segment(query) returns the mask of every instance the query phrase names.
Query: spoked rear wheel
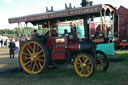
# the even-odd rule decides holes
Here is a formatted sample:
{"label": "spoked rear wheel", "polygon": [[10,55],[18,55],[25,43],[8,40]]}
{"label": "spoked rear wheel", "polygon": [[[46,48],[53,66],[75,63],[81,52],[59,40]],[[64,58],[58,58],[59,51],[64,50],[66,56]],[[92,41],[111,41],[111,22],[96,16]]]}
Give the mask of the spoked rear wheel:
{"label": "spoked rear wheel", "polygon": [[95,64],[96,62],[96,71],[98,71],[103,72],[107,70],[109,66],[109,61],[107,56],[104,52],[100,51],[96,51]]}
{"label": "spoked rear wheel", "polygon": [[37,41],[28,41],[21,47],[19,59],[20,60],[20,64],[23,70],[28,73],[31,74],[37,74],[41,72],[43,70],[48,66],[49,58],[48,52],[46,47],[44,46],[45,45]]}
{"label": "spoked rear wheel", "polygon": [[77,74],[81,77],[89,77],[94,73],[95,69],[95,64],[93,58],[87,54],[83,53],[84,54],[80,54],[75,58],[74,63],[74,68]]}

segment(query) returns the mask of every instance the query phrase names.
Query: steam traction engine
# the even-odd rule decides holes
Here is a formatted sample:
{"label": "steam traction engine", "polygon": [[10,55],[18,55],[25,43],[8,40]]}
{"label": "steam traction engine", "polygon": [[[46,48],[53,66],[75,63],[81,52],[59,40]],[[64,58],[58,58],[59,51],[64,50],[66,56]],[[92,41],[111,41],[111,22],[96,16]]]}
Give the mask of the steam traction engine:
{"label": "steam traction engine", "polygon": [[[74,68],[78,75],[79,75],[82,77],[88,77],[92,75],[95,69],[95,64],[93,58],[90,56],[95,56],[95,52],[96,47],[94,43],[91,41],[82,40],[84,41],[78,41],[77,38],[74,37],[73,34],[69,34],[69,36],[65,37],[51,37],[55,34],[51,32],[48,32],[52,35],[50,36],[48,35],[36,36],[36,38],[32,40],[26,41],[22,46],[20,52],[20,58],[19,56],[20,63],[24,71],[30,74],[36,74],[40,72],[46,68],[49,64],[51,64],[55,67],[57,68],[61,68],[66,66],[74,60]],[[69,38],[72,37],[71,39]],[[89,55],[90,53],[91,55]],[[86,53],[87,52],[89,53]]]}
{"label": "steam traction engine", "polygon": [[[106,70],[108,67],[108,62],[107,57],[97,57],[97,53],[104,56],[104,54],[100,52],[96,52],[96,44],[89,39],[89,35],[87,25],[87,19],[88,18],[84,19],[85,28],[85,34],[88,34],[84,37],[86,38],[81,40],[77,37],[77,32],[72,30],[67,36],[61,36],[54,30],[50,30],[46,33],[44,35],[40,35],[34,36],[36,37],[30,40],[26,41],[25,41],[20,50],[19,56],[19,60],[20,64],[24,71],[30,74],[37,74],[46,69],[50,64],[55,67],[57,68],[61,68],[68,65],[68,64],[73,62],[74,69],[77,74],[82,77],[90,77],[94,72],[96,66],[96,69],[101,69],[98,71],[106,71]],[[108,5],[103,5],[105,6],[99,5],[95,5],[93,6],[85,7],[75,8],[68,10],[64,10],[55,12],[51,12],[33,15],[26,16],[22,17],[12,18],[9,19],[9,23],[30,22],[35,25],[38,24],[46,23],[48,24],[48,28],[59,21],[59,22],[67,20],[79,19],[83,19],[83,17],[84,17],[89,14],[98,14],[102,11],[103,7],[111,7]],[[102,66],[99,68],[97,68],[98,65]]]}

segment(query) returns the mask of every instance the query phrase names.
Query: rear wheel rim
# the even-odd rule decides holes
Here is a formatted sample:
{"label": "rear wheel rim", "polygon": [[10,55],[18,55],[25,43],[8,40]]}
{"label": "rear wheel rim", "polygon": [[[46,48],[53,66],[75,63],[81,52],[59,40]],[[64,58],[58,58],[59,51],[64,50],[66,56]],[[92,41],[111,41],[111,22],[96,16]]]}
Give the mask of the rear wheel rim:
{"label": "rear wheel rim", "polygon": [[38,43],[34,41],[30,41],[26,43],[22,46],[20,53],[20,63],[24,71],[30,74],[37,74],[41,72],[44,67],[45,63],[45,53],[43,47]]}
{"label": "rear wheel rim", "polygon": [[75,58],[74,64],[74,68],[77,74],[82,77],[90,77],[93,73],[94,69],[94,65],[91,58],[84,54],[82,54],[78,56]]}

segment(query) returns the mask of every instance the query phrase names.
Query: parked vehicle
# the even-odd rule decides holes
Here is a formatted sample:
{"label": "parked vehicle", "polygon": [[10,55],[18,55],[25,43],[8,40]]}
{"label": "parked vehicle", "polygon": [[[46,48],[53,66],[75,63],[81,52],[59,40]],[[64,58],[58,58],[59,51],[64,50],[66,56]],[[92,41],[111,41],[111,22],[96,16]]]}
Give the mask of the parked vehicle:
{"label": "parked vehicle", "polygon": [[119,47],[124,46],[128,46],[128,9],[122,6],[121,5],[119,9],[117,9],[115,17],[115,22],[114,33],[114,37],[113,41],[115,42],[115,46],[117,47],[121,46]]}

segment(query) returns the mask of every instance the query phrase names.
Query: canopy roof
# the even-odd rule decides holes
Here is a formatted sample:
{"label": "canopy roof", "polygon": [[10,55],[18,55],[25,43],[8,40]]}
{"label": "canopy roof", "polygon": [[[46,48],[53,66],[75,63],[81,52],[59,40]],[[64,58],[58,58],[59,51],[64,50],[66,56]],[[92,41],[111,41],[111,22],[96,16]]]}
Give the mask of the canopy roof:
{"label": "canopy roof", "polygon": [[84,18],[86,14],[89,14],[89,16],[100,16],[99,13],[100,11],[104,10],[108,10],[112,12],[115,12],[115,8],[110,5],[107,4],[103,5],[99,4],[99,5],[88,6],[84,7],[75,8],[64,10],[50,12],[35,14],[24,16],[12,18],[9,18],[9,23],[14,23],[27,22],[25,23],[30,22],[35,25],[36,24],[41,24],[49,20],[52,22],[57,22],[59,19],[59,21],[70,20],[76,19],[80,18],[78,19],[83,19],[83,16]]}

